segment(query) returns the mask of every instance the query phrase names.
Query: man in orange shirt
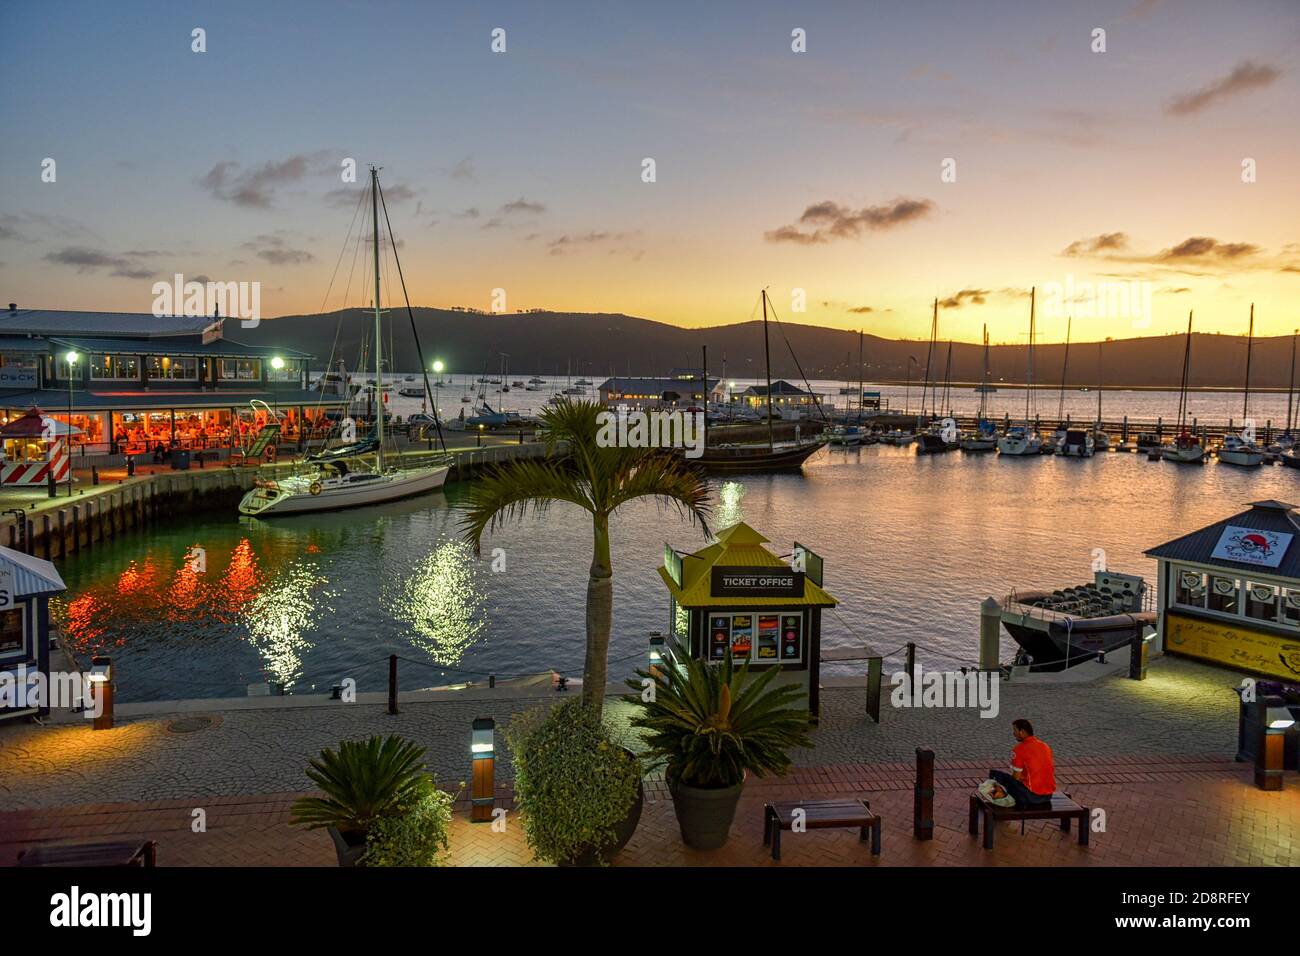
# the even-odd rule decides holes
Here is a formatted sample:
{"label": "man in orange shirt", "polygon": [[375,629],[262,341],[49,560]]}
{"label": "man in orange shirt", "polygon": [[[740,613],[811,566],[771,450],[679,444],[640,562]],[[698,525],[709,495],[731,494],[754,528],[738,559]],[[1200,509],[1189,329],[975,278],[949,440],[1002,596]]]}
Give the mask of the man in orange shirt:
{"label": "man in orange shirt", "polygon": [[1032,725],[1026,718],[1013,721],[1013,734],[1018,743],[1012,750],[1011,774],[1001,771],[993,771],[992,776],[1016,801],[1016,806],[1021,809],[1049,806],[1056,787],[1054,775],[1054,762],[1051,748],[1034,735]]}

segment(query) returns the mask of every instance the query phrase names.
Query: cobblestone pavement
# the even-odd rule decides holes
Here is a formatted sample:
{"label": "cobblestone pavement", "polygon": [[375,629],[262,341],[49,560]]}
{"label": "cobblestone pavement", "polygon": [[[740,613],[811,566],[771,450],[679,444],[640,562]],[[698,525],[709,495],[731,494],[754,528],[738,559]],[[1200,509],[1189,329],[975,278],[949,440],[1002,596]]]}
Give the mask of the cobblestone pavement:
{"label": "cobblestone pavement", "polygon": [[[382,705],[354,704],[212,713],[213,723],[202,730],[181,734],[168,727],[190,713],[118,720],[114,730],[95,732],[83,724],[9,725],[0,730],[0,806],[4,809],[113,803],[172,801],[220,796],[301,792],[310,785],[304,773],[308,758],[344,739],[397,732],[426,746],[428,767],[438,780],[451,788],[467,777],[470,724],[475,717],[494,716],[499,727],[514,713],[558,699],[554,693],[544,698],[402,704],[402,713],[389,716]],[[1061,758],[1235,753],[1237,699],[1230,689],[1239,679],[1230,672],[1166,657],[1153,664],[1145,683],[1110,677],[1089,685],[1000,685],[998,717],[987,720],[971,709],[894,709],[882,701],[882,722],[878,726],[865,717],[863,688],[824,689],[822,721],[813,734],[815,748],[793,754],[797,767],[911,761],[918,745],[933,747],[940,761],[972,759],[1002,766],[1013,743],[1008,724],[1014,717],[1027,716]],[[511,777],[508,753],[499,746],[498,772],[502,780]],[[615,701],[606,710],[615,721],[625,721],[629,706]]]}
{"label": "cobblestone pavement", "polygon": [[[1140,758],[1106,757],[1063,761],[1058,768],[1059,785],[1082,804],[1105,815],[1095,817],[1088,848],[1050,822],[997,825],[994,850],[987,852],[967,830],[968,795],[987,769],[978,761],[948,761],[936,768],[933,840],[923,842],[912,837],[912,766],[907,763],[840,765],[800,769],[783,778],[747,782],[728,844],[714,852],[695,851],[682,844],[670,801],[661,781],[648,781],[644,810],[632,840],[613,862],[618,866],[1076,866],[1300,866],[1300,803],[1293,774],[1288,776],[1286,791],[1265,793],[1252,786],[1250,769],[1222,755]],[[191,800],[0,812],[0,865],[11,865],[22,848],[46,841],[157,841],[160,866],[334,866],[336,857],[327,834],[288,826],[290,806],[297,793],[215,797],[204,801],[207,831],[193,833]],[[875,858],[854,830],[819,830],[783,835],[782,862],[774,862],[762,842],[762,806],[768,801],[812,799],[829,796],[863,796],[882,819],[883,854]],[[462,803],[449,834],[451,866],[535,865],[516,816],[508,814],[504,832],[469,823]],[[499,806],[509,806],[509,786],[498,787]]]}

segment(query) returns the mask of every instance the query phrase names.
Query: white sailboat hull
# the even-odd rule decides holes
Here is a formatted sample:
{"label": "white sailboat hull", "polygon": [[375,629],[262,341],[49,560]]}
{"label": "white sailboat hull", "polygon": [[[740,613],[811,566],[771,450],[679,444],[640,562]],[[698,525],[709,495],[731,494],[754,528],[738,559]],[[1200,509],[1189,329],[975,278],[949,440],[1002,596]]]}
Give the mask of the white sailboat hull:
{"label": "white sailboat hull", "polygon": [[[449,468],[444,466],[396,471],[379,476],[365,475],[349,475],[346,480],[330,480],[313,482],[305,478],[296,478],[255,488],[246,494],[240,503],[239,510],[242,515],[261,517],[339,510],[383,503],[437,490],[444,486]],[[313,485],[319,489],[317,494],[310,493]]]}
{"label": "white sailboat hull", "polygon": [[1042,442],[1037,437],[1023,438],[1016,438],[1004,436],[998,439],[997,446],[998,451],[1001,455],[1016,456],[1028,456],[1041,454]]}
{"label": "white sailboat hull", "polygon": [[1199,445],[1180,447],[1175,445],[1164,446],[1161,453],[1163,459],[1177,463],[1193,463],[1200,464],[1204,462],[1205,453],[1203,447]]}
{"label": "white sailboat hull", "polygon": [[1221,449],[1218,453],[1218,459],[1223,463],[1246,467],[1254,467],[1262,464],[1264,457],[1263,452],[1242,450],[1227,450]]}

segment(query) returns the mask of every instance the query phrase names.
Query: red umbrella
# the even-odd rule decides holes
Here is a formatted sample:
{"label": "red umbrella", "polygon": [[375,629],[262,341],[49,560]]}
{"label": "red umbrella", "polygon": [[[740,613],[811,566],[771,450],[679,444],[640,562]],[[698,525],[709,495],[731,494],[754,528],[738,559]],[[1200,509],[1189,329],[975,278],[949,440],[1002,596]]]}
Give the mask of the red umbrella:
{"label": "red umbrella", "polygon": [[[37,406],[33,406],[24,414],[11,422],[0,427],[0,438],[42,438],[46,435],[45,427],[45,412]],[[59,436],[68,435],[68,428],[65,423],[54,420],[54,435]],[[72,434],[80,434],[82,430],[73,426]]]}

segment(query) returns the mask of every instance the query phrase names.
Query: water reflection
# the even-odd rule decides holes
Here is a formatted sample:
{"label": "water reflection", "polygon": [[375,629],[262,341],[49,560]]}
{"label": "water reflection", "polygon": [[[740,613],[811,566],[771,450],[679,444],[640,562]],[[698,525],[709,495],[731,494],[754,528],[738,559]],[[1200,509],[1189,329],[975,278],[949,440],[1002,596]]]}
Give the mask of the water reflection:
{"label": "water reflection", "polygon": [[453,666],[460,662],[466,650],[487,625],[484,609],[484,600],[476,581],[476,570],[479,566],[469,545],[462,541],[453,539],[442,543],[416,566],[385,603],[399,621],[409,627],[411,642],[425,652],[433,662],[446,666]]}
{"label": "water reflection", "polygon": [[330,610],[322,601],[330,596],[327,579],[315,566],[304,563],[282,569],[263,592],[252,600],[241,619],[250,643],[257,649],[269,680],[282,682],[290,689],[303,675],[303,657],[314,645],[307,635],[316,633],[319,622]]}
{"label": "water reflection", "polygon": [[743,520],[742,500],[745,492],[744,486],[739,481],[729,480],[721,483],[717,489],[718,503],[715,509],[714,527],[721,530]]}

